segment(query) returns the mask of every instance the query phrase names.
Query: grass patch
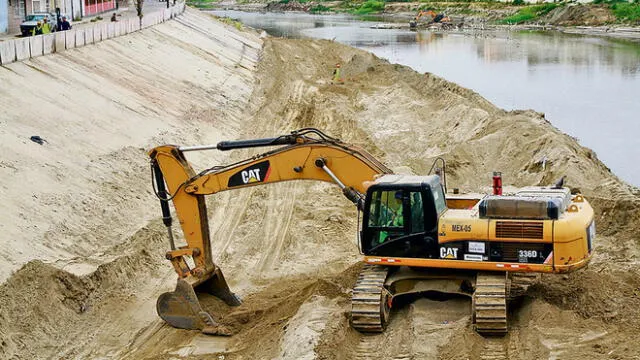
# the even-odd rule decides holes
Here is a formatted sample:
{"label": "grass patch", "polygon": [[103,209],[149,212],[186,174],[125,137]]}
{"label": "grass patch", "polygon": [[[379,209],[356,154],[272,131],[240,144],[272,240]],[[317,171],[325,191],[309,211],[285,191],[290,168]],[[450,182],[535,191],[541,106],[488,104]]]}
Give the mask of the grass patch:
{"label": "grass patch", "polygon": [[500,2],[496,0],[419,0],[419,2],[424,3],[428,3],[433,2],[446,4],[449,3],[470,3],[483,4],[498,3],[503,5],[507,5],[507,3]]}
{"label": "grass patch", "polygon": [[640,21],[640,0],[634,0],[630,2],[626,0],[594,0],[592,4],[601,4],[608,5],[611,10],[617,21],[622,22],[636,22]]}
{"label": "grass patch", "polygon": [[221,17],[213,15],[212,16],[225,24],[235,27],[238,30],[242,30],[243,24],[239,20],[233,19],[229,17]]}
{"label": "grass patch", "polygon": [[186,0],[186,4],[194,7],[199,8],[205,9],[210,8],[215,4],[217,4],[219,0]]}
{"label": "grass patch", "polygon": [[595,0],[591,3],[596,4],[605,4],[612,5],[618,3],[628,3],[628,1],[626,0]]}
{"label": "grass patch", "polygon": [[352,11],[352,13],[359,15],[369,14],[383,11],[385,6],[385,5],[384,1],[370,0],[368,0],[359,7]]}
{"label": "grass patch", "polygon": [[518,24],[534,20],[548,13],[556,8],[560,6],[560,5],[552,3],[546,3],[539,5],[531,6],[527,6],[521,9],[515,14],[499,21],[497,23],[506,24]]}
{"label": "grass patch", "polygon": [[640,4],[636,2],[634,3],[628,3],[618,3],[611,5],[611,9],[614,15],[618,21],[627,22],[636,22],[640,21]]}

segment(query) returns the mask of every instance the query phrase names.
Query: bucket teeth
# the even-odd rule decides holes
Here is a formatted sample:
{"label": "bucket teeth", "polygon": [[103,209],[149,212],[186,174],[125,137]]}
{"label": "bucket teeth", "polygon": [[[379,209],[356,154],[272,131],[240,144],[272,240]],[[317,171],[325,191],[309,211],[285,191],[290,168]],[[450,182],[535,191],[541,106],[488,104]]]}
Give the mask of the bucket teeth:
{"label": "bucket teeth", "polygon": [[165,321],[173,327],[185,329],[200,330],[206,327],[218,326],[211,315],[202,309],[195,292],[192,286],[186,281],[178,278],[176,288],[173,292],[168,292],[161,294],[158,298],[156,305],[158,315]]}
{"label": "bucket teeth", "polygon": [[[176,290],[162,294],[157,298],[156,308],[159,316],[170,325],[177,328],[196,330],[201,330],[204,334],[229,335],[229,331],[218,324],[211,315],[202,308],[195,291],[191,284],[183,279],[177,279]],[[212,277],[198,286],[198,290],[209,293],[221,299],[231,306],[236,306],[241,304],[240,299],[235,296],[229,289],[220,270],[218,269]]]}

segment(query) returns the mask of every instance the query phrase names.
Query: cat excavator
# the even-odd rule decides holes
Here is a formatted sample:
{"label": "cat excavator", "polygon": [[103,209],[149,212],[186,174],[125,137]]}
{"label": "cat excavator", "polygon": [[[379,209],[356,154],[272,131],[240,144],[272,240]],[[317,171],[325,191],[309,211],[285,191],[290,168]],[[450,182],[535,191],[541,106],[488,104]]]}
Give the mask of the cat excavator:
{"label": "cat excavator", "polygon": [[425,16],[429,23],[436,24],[440,23],[445,24],[451,24],[451,18],[443,13],[438,14],[431,10],[420,10],[413,19],[409,23],[411,29],[415,29],[418,25],[421,18]]}
{"label": "cat excavator", "polygon": [[[414,294],[454,294],[471,297],[472,321],[477,332],[483,335],[504,335],[507,331],[507,308],[509,301],[523,294],[540,273],[567,273],[586,266],[591,257],[595,230],[593,209],[581,194],[573,194],[560,184],[549,187],[527,187],[503,196],[500,176],[494,176],[494,195],[449,193],[446,188],[446,163],[440,159],[439,175],[414,176],[396,174],[361,148],[344,143],[314,128],[306,128],[273,138],[221,142],[215,145],[195,146],[162,145],[149,151],[154,189],[160,201],[164,223],[167,227],[170,249],[165,253],[178,275],[175,291],[164,293],[157,299],[157,311],[160,317],[174,327],[199,330],[207,334],[226,334],[213,316],[202,308],[196,292],[210,293],[232,306],[240,305],[240,299],[232,293],[220,269],[213,261],[205,197],[219,192],[291,180],[315,180],[336,184],[362,214],[358,235],[364,265],[352,292],[351,326],[360,332],[382,332],[388,323],[391,309],[401,297]],[[270,146],[268,151],[229,165],[217,165],[196,173],[185,157],[186,152],[239,149]],[[177,248],[173,235],[170,201],[174,207],[186,244]]]}

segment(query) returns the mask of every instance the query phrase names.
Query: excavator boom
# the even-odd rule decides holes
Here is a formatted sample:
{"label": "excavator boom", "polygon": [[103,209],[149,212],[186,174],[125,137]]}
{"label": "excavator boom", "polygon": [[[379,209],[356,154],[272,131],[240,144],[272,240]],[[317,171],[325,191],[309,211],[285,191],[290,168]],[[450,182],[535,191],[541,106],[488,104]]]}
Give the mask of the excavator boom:
{"label": "excavator boom", "polygon": [[[154,179],[154,189],[161,202],[164,224],[167,225],[171,249],[165,254],[179,276],[176,291],[163,294],[158,298],[157,309],[160,316],[172,326],[189,329],[200,329],[207,333],[222,333],[212,315],[203,310],[197,298],[196,290],[212,294],[232,306],[241,304],[239,300],[230,290],[219,267],[213,261],[209,233],[209,227],[204,196],[228,190],[291,180],[314,180],[335,183],[342,189],[343,194],[357,206],[362,209],[367,185],[379,175],[392,173],[389,169],[362,149],[345,144],[314,129],[303,129],[281,137],[263,139],[225,142],[216,145],[183,147],[168,145],[156,147],[149,152]],[[279,146],[274,149],[230,165],[214,166],[199,173],[195,172],[185,157],[186,152],[216,149],[221,151],[262,146]],[[176,247],[171,228],[172,222],[168,201],[172,201],[187,244],[180,247]],[[193,259],[193,266],[189,265],[188,258]]]}

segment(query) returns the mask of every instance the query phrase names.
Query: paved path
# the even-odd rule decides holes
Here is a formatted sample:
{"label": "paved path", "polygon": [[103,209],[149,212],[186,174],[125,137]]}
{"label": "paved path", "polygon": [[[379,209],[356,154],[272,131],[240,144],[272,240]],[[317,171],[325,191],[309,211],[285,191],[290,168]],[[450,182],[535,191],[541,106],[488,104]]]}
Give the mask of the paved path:
{"label": "paved path", "polygon": [[[72,22],[73,29],[80,29],[91,25],[95,25],[96,22],[109,22],[114,11],[118,14],[117,19],[121,19],[132,18],[137,16],[135,8],[133,5],[129,7],[122,7],[119,9],[112,11],[108,11],[104,13],[91,16],[86,16],[80,21],[76,22]],[[143,6],[143,14],[155,12],[160,9],[166,8],[166,1],[161,2],[156,0],[145,0]],[[21,36],[18,32],[13,34],[0,34],[0,41],[11,39]],[[103,19],[92,22],[90,21],[99,17]],[[173,6],[173,0],[170,0],[170,6]],[[175,3],[181,2],[179,0]]]}

